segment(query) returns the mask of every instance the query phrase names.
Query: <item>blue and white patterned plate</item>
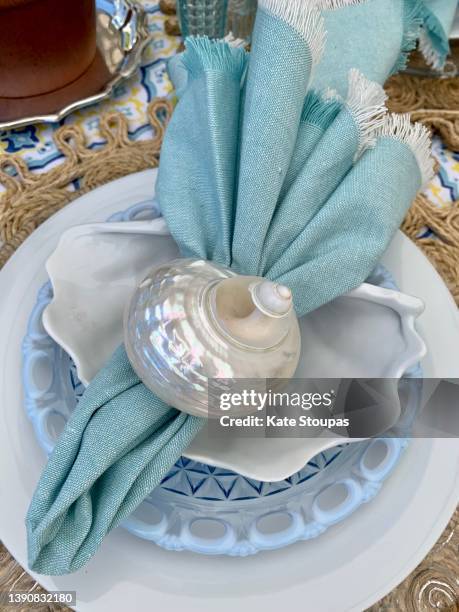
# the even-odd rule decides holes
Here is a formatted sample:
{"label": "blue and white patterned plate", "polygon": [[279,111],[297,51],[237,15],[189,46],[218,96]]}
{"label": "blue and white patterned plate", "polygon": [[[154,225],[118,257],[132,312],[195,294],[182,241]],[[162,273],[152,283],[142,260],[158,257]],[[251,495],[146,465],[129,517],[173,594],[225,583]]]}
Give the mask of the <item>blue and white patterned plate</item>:
{"label": "blue and white patterned plate", "polygon": [[[263,550],[280,548],[299,540],[307,540],[324,532],[329,526],[342,520],[375,496],[394,467],[407,443],[406,439],[386,438],[335,447],[317,455],[299,472],[280,482],[260,482],[226,470],[199,463],[182,457],[160,484],[123,524],[128,531],[170,550],[189,550],[200,553],[245,556]],[[42,314],[52,297],[52,286],[48,282],[40,291],[29,321],[27,334],[23,343],[23,376],[26,410],[41,446],[49,455],[58,436],[84,389],[76,374],[76,368],[68,355],[47,334],[42,324]],[[368,282],[391,288],[396,287],[386,270],[379,266]],[[132,220],[140,214],[145,218],[145,207],[135,207],[112,217],[113,221]],[[419,387],[406,384],[401,380],[402,391],[410,396],[408,404],[417,404]],[[409,376],[420,376],[418,369]]]}

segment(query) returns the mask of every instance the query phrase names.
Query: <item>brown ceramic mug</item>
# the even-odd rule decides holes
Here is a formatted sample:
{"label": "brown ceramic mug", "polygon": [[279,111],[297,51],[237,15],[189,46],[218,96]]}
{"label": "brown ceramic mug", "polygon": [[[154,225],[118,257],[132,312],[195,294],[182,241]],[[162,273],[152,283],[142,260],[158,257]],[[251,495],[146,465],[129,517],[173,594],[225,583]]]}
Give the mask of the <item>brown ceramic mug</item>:
{"label": "brown ceramic mug", "polygon": [[93,62],[96,52],[96,21],[95,0],[0,0],[0,98],[19,98],[30,97],[54,91],[74,81],[84,73]]}

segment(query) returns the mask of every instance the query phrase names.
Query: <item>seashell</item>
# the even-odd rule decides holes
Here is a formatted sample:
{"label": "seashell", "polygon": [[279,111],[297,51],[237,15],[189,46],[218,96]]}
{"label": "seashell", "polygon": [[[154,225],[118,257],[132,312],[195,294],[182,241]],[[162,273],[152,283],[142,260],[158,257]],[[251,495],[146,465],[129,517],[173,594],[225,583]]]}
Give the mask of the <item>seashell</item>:
{"label": "seashell", "polygon": [[196,416],[210,416],[208,397],[208,379],[287,379],[293,377],[301,352],[300,330],[292,302],[292,294],[289,288],[259,277],[238,275],[229,269],[204,260],[188,259],[177,259],[154,268],[134,292],[125,314],[124,332],[126,350],[133,367],[143,383],[168,404]]}

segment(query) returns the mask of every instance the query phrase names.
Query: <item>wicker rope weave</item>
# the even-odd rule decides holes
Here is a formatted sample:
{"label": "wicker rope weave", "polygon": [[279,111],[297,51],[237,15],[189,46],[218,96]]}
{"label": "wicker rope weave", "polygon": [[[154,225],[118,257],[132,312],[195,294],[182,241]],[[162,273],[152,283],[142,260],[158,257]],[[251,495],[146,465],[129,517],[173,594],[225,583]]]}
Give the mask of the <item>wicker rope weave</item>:
{"label": "wicker rope weave", "polygon": [[[420,121],[439,134],[447,146],[454,151],[459,151],[459,78],[442,79],[434,78],[423,78],[401,74],[391,78],[386,85],[386,90],[389,96],[388,106],[392,112],[411,112],[412,121]],[[454,202],[451,206],[440,208],[432,204],[425,195],[419,194],[408,213],[402,227],[403,231],[420,247],[441,275],[459,306],[459,202]],[[419,238],[420,233],[427,227],[437,235],[439,239],[429,238]]]}
{"label": "wicker rope weave", "polygon": [[[129,139],[127,119],[120,113],[112,113],[101,117],[100,131],[107,143],[101,148],[93,150],[87,147],[84,132],[76,126],[64,126],[55,133],[55,142],[66,158],[63,163],[43,174],[33,174],[19,156],[0,154],[0,182],[6,189],[0,196],[0,268],[19,245],[46,219],[75,198],[109,181],[134,172],[157,166],[164,127],[172,111],[172,106],[167,100],[154,100],[147,110],[154,133],[153,139],[134,142]],[[404,583],[371,609],[372,612],[390,611],[459,610],[458,574],[459,568],[457,553],[459,546],[459,512],[458,511],[432,551]],[[413,119],[422,121],[438,132],[451,149],[459,151],[459,111],[449,109],[458,107],[459,100],[459,78],[442,81],[423,79],[403,75],[392,78],[387,85],[390,109],[399,112],[414,110]],[[403,231],[420,247],[440,273],[459,305],[459,202],[447,208],[437,208],[421,194],[413,204],[403,224]],[[22,591],[42,593],[43,589],[17,564],[4,547],[0,544],[0,591]],[[64,611],[68,609],[58,605],[33,605],[38,612]],[[425,239],[418,236],[425,227],[431,228],[438,237]],[[14,606],[15,611],[24,612],[32,607],[28,606]]]}
{"label": "wicker rope weave", "polygon": [[389,96],[388,107],[393,112],[410,112],[413,121],[420,121],[439,133],[446,145],[453,151],[459,151],[459,78],[440,79],[436,78],[422,78],[404,74],[400,74],[391,78],[386,84],[385,89]]}
{"label": "wicker rope weave", "polygon": [[[165,124],[172,112],[172,104],[165,99],[156,99],[148,106],[148,116],[154,132],[153,139],[134,142],[129,139],[127,118],[121,113],[114,112],[102,116],[100,122],[100,132],[106,143],[102,148],[92,150],[87,147],[84,133],[81,128],[73,125],[64,126],[57,130],[54,136],[55,143],[65,157],[65,162],[42,174],[33,173],[19,156],[5,154],[0,156],[0,183],[7,189],[0,197],[0,268],[21,243],[44,221],[58,210],[76,198],[107,182],[131,173],[158,166],[160,150]],[[78,189],[71,188],[78,180]]]}
{"label": "wicker rope weave", "polygon": [[[422,193],[414,201],[402,225],[402,231],[419,246],[440,274],[451,292],[457,304],[459,305],[459,209],[457,201],[453,206],[446,208],[437,208]],[[426,226],[437,234],[438,238],[418,238],[419,235]]]}

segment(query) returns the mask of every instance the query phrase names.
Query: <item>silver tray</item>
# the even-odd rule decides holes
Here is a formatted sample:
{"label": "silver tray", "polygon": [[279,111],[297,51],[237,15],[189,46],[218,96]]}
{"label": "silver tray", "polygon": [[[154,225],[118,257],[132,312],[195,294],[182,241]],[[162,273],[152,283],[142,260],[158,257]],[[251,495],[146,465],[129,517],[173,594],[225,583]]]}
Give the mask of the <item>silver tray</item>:
{"label": "silver tray", "polygon": [[6,121],[0,123],[0,130],[5,130],[22,127],[34,123],[53,123],[58,122],[72,112],[76,110],[101,101],[109,97],[114,88],[122,81],[131,76],[140,64],[142,53],[145,47],[151,41],[151,36],[147,29],[145,12],[142,6],[131,0],[97,0],[96,4],[97,14],[97,45],[108,70],[109,75],[105,84],[96,94],[73,101],[62,108],[49,114],[22,117]]}

